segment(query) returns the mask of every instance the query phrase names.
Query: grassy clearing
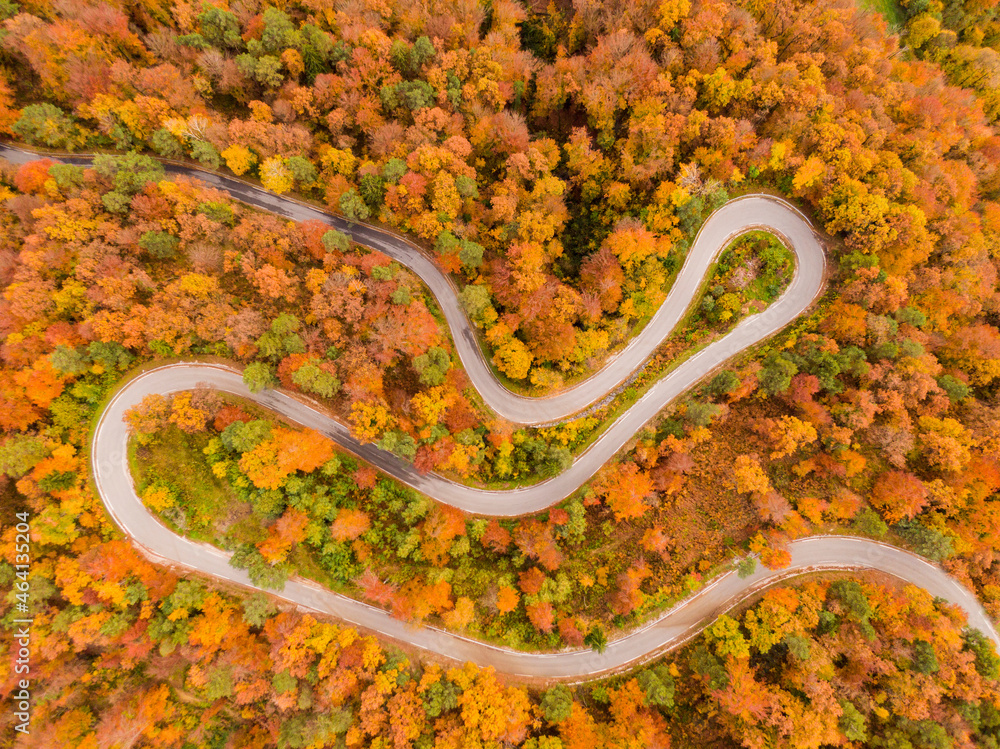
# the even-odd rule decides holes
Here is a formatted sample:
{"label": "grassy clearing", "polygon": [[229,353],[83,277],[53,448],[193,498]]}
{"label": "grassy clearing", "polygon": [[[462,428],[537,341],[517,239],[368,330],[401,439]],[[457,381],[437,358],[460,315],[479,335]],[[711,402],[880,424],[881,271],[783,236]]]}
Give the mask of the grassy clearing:
{"label": "grassy clearing", "polygon": [[197,540],[218,543],[220,524],[226,528],[232,520],[231,515],[244,504],[226,483],[213,474],[203,452],[211,436],[207,433],[189,435],[172,426],[159,433],[157,441],[145,446],[139,446],[134,439],[129,444],[129,462],[139,495],[143,496],[147,488],[154,485],[168,487],[174,496],[174,504],[158,514],[172,529]]}
{"label": "grassy clearing", "polygon": [[905,14],[900,4],[895,0],[859,0],[860,7],[874,12],[880,14],[886,21],[892,31],[899,32],[903,30],[905,26],[906,18]]}

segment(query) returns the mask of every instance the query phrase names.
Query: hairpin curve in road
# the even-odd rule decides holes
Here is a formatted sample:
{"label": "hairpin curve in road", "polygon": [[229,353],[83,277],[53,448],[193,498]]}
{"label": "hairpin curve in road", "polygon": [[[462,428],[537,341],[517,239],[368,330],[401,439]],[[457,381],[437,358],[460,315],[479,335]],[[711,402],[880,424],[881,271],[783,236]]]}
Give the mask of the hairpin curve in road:
{"label": "hairpin curve in road", "polygon": [[[668,296],[649,324],[598,372],[577,385],[547,398],[531,398],[512,393],[495,378],[481,351],[452,283],[415,244],[396,234],[366,224],[354,224],[290,198],[275,195],[239,180],[183,165],[167,163],[167,173],[197,177],[229,193],[235,199],[296,220],[319,219],[349,233],[355,241],[393,257],[421,277],[438,300],[452,332],[456,348],[474,386],[498,413],[516,423],[537,424],[565,419],[598,400],[633,375],[682,317],[710,264],[733,238],[757,227],[778,234],[797,257],[793,281],[781,296],[763,312],[744,319],[729,334],[705,347],[655,383],[562,473],[541,483],[509,491],[496,491],[464,486],[435,475],[421,476],[409,464],[373,445],[357,443],[345,426],[281,390],[250,394],[237,369],[198,362],[178,362],[149,370],[126,382],[105,407],[92,434],[91,459],[95,486],[114,520],[142,551],[155,561],[179,566],[255,589],[246,573],[229,566],[229,552],[176,535],[150,514],[136,494],[128,465],[125,411],[151,393],[163,394],[207,386],[247,398],[296,422],[322,432],[348,450],[436,500],[473,513],[512,516],[540,510],[572,494],[667,404],[731,356],[777,332],[805,311],[822,290],[825,260],[821,245],[806,218],[784,200],[764,195],[743,196],[722,206],[703,225]],[[914,584],[964,609],[970,622],[1000,647],[1000,636],[975,595],[939,567],[910,552],[867,539],[845,536],[813,536],[790,543],[791,564],[784,570],[761,569],[743,579],[730,570],[646,625],[608,643],[604,651],[569,650],[552,653],[527,653],[492,645],[431,627],[413,627],[391,617],[387,612],[299,579],[289,581],[281,592],[267,591],[301,607],[338,618],[409,645],[460,661],[470,660],[516,676],[577,682],[641,663],[692,638],[720,614],[769,584],[817,570],[877,570]],[[0,145],[0,155],[19,163],[45,157],[26,150]],[[90,157],[63,155],[58,158],[69,163],[89,164]]]}

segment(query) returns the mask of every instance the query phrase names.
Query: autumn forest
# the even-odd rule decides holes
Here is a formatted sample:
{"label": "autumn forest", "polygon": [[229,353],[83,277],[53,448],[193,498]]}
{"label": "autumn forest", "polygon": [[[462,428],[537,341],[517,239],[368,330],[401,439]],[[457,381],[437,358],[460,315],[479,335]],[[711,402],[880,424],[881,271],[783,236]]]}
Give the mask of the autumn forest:
{"label": "autumn forest", "polygon": [[[993,0],[554,0],[549,3],[508,0],[0,0],[0,147],[0,229],[0,659],[0,746],[429,749],[634,747],[967,749],[1000,746],[1000,661],[991,635],[969,626],[962,609],[888,573],[823,571],[791,577],[716,613],[697,636],[613,672],[570,680],[527,678],[435,654],[293,605],[279,594],[302,579],[384,611],[413,628],[432,627],[514,651],[604,650],[722,576],[788,568],[792,542],[816,535],[861,537],[910,551],[944,570],[1000,621],[1000,6]],[[357,443],[376,445],[417,474],[498,492],[532,486],[563,473],[663,377],[783,297],[799,267],[786,239],[760,226],[731,240],[709,267],[678,325],[625,381],[567,419],[532,426],[499,416],[473,384],[437,296],[408,264],[356,240],[352,227],[370,224],[414,242],[452,288],[490,371],[513,394],[543,398],[582,383],[620,356],[666,301],[706,220],[734,198],[759,194],[788,200],[814,227],[825,254],[824,292],[779,333],[740,350],[657,413],[578,490],[541,511],[519,516],[469,514],[418,491],[328,438],[259,403],[208,387],[149,394],[127,412],[126,465],[144,509],[177,535],[227,552],[258,590],[160,563],[122,533],[93,479],[92,434],[111,398],[141,373],[179,360],[237,367],[251,394],[288,393],[339,421]],[[223,175],[340,218],[299,220],[234,198],[214,176]],[[17,626],[31,613],[30,734],[17,730]],[[30,518],[30,574],[18,565],[22,518]]]}

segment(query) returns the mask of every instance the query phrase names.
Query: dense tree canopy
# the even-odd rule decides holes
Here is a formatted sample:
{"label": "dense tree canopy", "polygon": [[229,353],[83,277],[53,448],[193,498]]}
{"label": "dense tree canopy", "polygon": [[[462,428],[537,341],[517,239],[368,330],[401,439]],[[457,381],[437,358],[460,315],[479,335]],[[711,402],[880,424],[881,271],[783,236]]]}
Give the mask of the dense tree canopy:
{"label": "dense tree canopy", "polygon": [[[987,642],[921,593],[841,580],[778,590],[718,623],[680,654],[609,683],[533,694],[476,668],[422,667],[354,631],[184,579],[146,563],[117,533],[87,479],[87,427],[106,395],[135,364],[184,355],[220,356],[243,365],[251,389],[280,386],[318,400],[359,437],[458,480],[509,484],[559,472],[604,422],[685,354],[773,301],[791,276],[779,242],[752,234],[724,254],[684,326],[615,401],[576,422],[524,430],[487,416],[467,382],[430,297],[411,273],[319,222],[292,223],[242,207],[195,180],[167,180],[153,156],[190,160],[320,202],[352,220],[377,221],[413,235],[453,278],[494,364],[513,386],[543,394],[584,376],[629,339],[662,302],[704,217],[732,195],[762,189],[794,199],[828,234],[830,291],[807,316],[672,405],[579,495],[532,518],[465,518],[383,478],[313,434],[297,432],[244,405],[199,391],[146,401],[129,416],[144,502],[177,530],[226,546],[265,588],[299,571],[402,616],[518,647],[596,647],[701,585],[712,571],[744,555],[781,567],[785,541],[816,530],[861,533],[915,549],[975,589],[992,615],[1000,615],[1000,402],[1000,160],[997,4],[906,0],[892,25],[844,0],[684,0],[539,4],[450,2],[0,3],[0,134],[56,151],[112,150],[87,169],[41,161],[0,169],[0,508],[32,513],[38,740],[61,746],[461,746],[990,746],[998,743],[997,660]],[[0,539],[11,550],[14,528],[4,519]],[[5,553],[0,580],[14,580]]]}

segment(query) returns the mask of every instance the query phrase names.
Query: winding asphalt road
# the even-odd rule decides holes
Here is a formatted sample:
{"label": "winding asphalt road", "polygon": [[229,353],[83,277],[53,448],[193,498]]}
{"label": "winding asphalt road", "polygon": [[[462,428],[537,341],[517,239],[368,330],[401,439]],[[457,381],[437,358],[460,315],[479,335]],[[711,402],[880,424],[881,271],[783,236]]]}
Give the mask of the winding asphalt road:
{"label": "winding asphalt road", "polygon": [[[826,258],[816,235],[806,218],[788,202],[766,195],[748,195],[728,202],[706,221],[693,244],[666,300],[644,329],[594,375],[554,395],[541,398],[523,396],[508,390],[495,376],[481,350],[474,330],[461,305],[454,282],[416,244],[395,232],[347,220],[291,198],[279,196],[238,179],[171,162],[163,162],[168,175],[197,178],[244,203],[297,221],[318,220],[349,234],[355,242],[388,255],[419,276],[432,292],[449,325],[458,355],[474,387],[492,409],[509,421],[527,426],[561,421],[599,400],[633,375],[684,315],[709,266],[735,236],[760,227],[779,235],[797,256],[793,279],[784,293],[763,312],[746,318],[724,337],[711,344],[654,387],[641,407],[632,409],[633,415],[622,423],[621,431],[633,433],[664,404],[699,380],[707,372],[746,347],[773,334],[799,316],[821,292]],[[0,144],[0,155],[18,164],[44,157],[23,149]],[[55,160],[86,166],[92,162],[91,156],[59,155]]]}
{"label": "winding asphalt road", "polygon": [[[96,487],[116,523],[152,558],[253,588],[247,574],[230,566],[228,552],[175,535],[150,514],[136,495],[128,465],[124,412],[153,392],[165,394],[207,385],[248,399],[329,436],[350,451],[433,498],[473,513],[514,516],[542,509],[573,493],[668,403],[729,357],[781,329],[805,310],[822,290],[825,254],[807,220],[785,201],[757,194],[732,201],[714,213],[700,231],[666,301],[643,331],[591,378],[556,395],[539,399],[515,395],[496,380],[483,356],[451,282],[418,247],[401,236],[370,226],[350,223],[292,199],[280,197],[232,178],[181,165],[165,164],[169,174],[198,177],[245,203],[297,220],[319,219],[349,233],[355,241],[390,255],[419,275],[435,296],[451,328],[457,350],[474,386],[491,406],[509,420],[529,425],[564,419],[596,401],[630,377],[682,317],[709,266],[732,238],[757,227],[779,234],[797,257],[794,279],[782,296],[763,312],[745,319],[726,336],[707,346],[657,382],[560,475],[536,485],[503,492],[466,487],[434,475],[420,476],[410,465],[370,444],[359,444],[344,426],[282,391],[249,393],[238,370],[195,362],[179,362],[150,370],[127,382],[105,408],[93,433],[91,456]],[[577,681],[639,663],[694,636],[720,613],[775,581],[813,570],[875,569],[919,586],[965,609],[970,625],[981,630],[1000,647],[1000,636],[975,596],[938,567],[906,551],[866,539],[830,536],[802,539],[790,544],[791,566],[778,572],[762,568],[746,579],[729,571],[649,624],[609,644],[604,652],[566,651],[551,654],[523,653],[482,643],[431,627],[413,628],[375,608],[301,580],[289,581],[279,596],[302,607],[335,616],[398,641],[460,661],[471,660],[517,676]],[[19,163],[43,157],[25,150],[0,145],[0,156]],[[89,164],[89,157],[59,157],[69,163]]]}
{"label": "winding asphalt road", "polygon": [[[281,592],[266,591],[310,610],[339,618],[405,644],[460,661],[473,661],[515,676],[576,681],[641,663],[691,638],[723,612],[760,589],[797,574],[821,570],[877,570],[917,585],[965,610],[970,625],[984,632],[1000,647],[1000,637],[974,594],[933,564],[905,550],[866,539],[840,536],[815,536],[790,543],[791,565],[777,572],[759,566],[754,575],[743,579],[730,570],[666,613],[636,631],[609,643],[603,654],[581,649],[548,654],[515,652],[430,627],[412,627],[371,606],[300,579],[289,581]],[[229,566],[230,553],[174,534],[146,509],[135,492],[127,457],[128,431],[123,417],[126,411],[151,393],[167,394],[207,386],[251,400],[305,426],[319,430],[349,450],[432,497],[449,503],[452,493],[463,501],[452,503],[464,508],[482,502],[481,512],[503,513],[510,510],[509,503],[489,508],[489,502],[511,495],[527,495],[539,502],[555,501],[547,482],[516,492],[488,492],[454,484],[438,476],[420,476],[405,462],[368,444],[360,445],[342,425],[283,392],[250,393],[237,370],[215,365],[179,362],[150,370],[125,383],[106,407],[94,431],[91,453],[95,484],[115,522],[154,560],[183,567],[248,587],[255,587],[245,572]],[[570,470],[583,466],[586,452]]]}

